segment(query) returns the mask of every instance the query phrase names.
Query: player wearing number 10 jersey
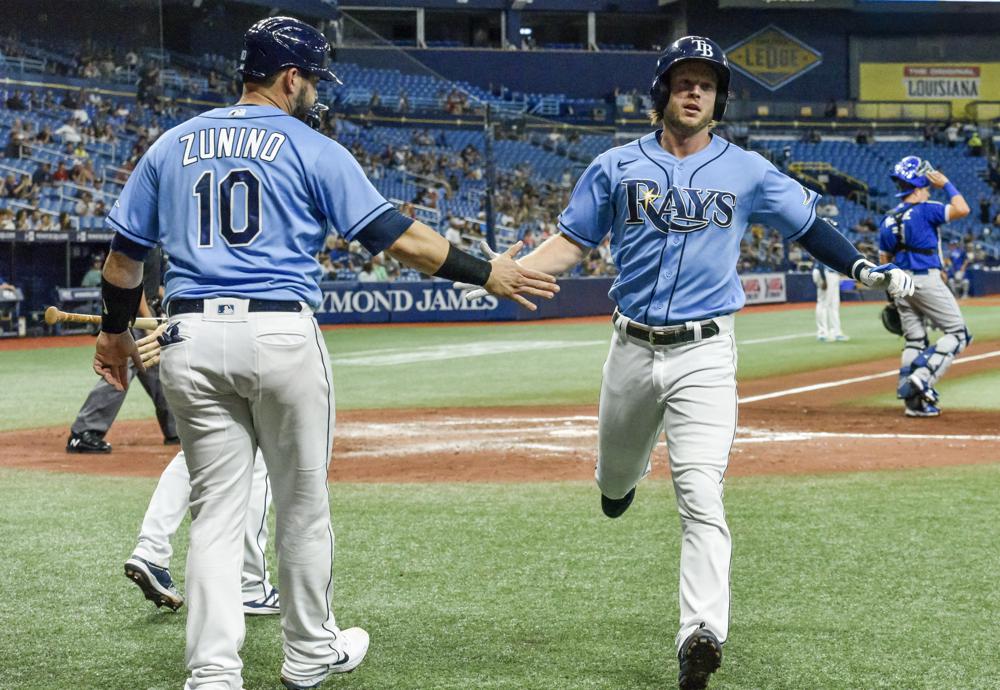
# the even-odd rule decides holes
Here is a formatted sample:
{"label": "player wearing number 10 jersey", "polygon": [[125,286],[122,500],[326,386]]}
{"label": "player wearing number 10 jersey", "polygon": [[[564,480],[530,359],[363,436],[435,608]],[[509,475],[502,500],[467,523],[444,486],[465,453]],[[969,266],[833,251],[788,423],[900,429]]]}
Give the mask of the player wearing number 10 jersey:
{"label": "player wearing number 10 jersey", "polygon": [[[240,296],[319,303],[321,267],[313,257],[322,247],[325,234],[316,231],[317,222],[330,223],[350,242],[376,217],[394,208],[370,184],[357,162],[342,146],[274,106],[244,104],[209,110],[160,137],[143,157],[108,219],[120,233],[142,245],[158,241],[170,249],[170,267],[167,273],[165,300],[213,297],[237,290]],[[175,203],[157,205],[132,202],[134,197],[146,198],[155,191]],[[146,234],[151,227],[159,229],[159,237]],[[266,282],[258,280],[263,270],[270,276]],[[303,275],[313,278],[306,284]]]}
{"label": "player wearing number 10 jersey", "polygon": [[117,232],[102,277],[104,312],[93,368],[117,387],[124,387],[127,361],[139,357],[127,327],[138,304],[143,255],[159,243],[170,257],[165,296],[170,323],[161,337],[161,373],[167,400],[176,417],[190,477],[192,517],[187,572],[187,688],[243,689],[240,649],[245,635],[240,580],[244,530],[256,450],[264,455],[274,494],[284,652],[281,681],[290,690],[316,687],[331,674],[352,671],[364,658],[370,641],[364,629],[338,627],[331,604],[333,544],[327,478],[334,424],[332,383],[327,348],[311,311],[320,303],[318,252],[330,230],[430,275],[473,283],[532,308],[522,295],[553,296],[555,279],[514,263],[519,243],[490,263],[463,253],[432,229],[399,213],[374,188],[352,156],[337,143],[314,131],[302,121],[314,110],[319,79],[336,80],[328,66],[330,43],[313,27],[285,16],[260,20],[247,32],[240,67],[245,87],[239,103],[202,114],[163,134],[137,165],[108,219]]}

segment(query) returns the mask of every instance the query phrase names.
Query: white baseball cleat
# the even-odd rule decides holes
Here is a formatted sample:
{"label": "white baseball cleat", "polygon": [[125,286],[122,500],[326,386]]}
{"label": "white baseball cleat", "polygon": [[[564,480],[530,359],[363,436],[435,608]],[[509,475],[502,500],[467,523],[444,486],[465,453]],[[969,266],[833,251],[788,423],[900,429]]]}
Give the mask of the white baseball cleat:
{"label": "white baseball cleat", "polygon": [[368,650],[370,641],[368,633],[361,628],[355,627],[340,631],[338,636],[340,659],[336,662],[327,665],[324,671],[307,679],[299,680],[293,680],[282,673],[280,680],[287,690],[310,690],[320,687],[332,674],[350,673],[362,663]]}

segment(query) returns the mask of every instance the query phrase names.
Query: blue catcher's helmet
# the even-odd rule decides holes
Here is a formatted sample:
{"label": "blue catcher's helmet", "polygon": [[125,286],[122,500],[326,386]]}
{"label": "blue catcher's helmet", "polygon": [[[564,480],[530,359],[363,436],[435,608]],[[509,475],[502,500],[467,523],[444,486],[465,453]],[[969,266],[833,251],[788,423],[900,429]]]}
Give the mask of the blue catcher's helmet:
{"label": "blue catcher's helmet", "polygon": [[904,158],[895,165],[890,175],[900,189],[896,196],[901,198],[909,195],[916,188],[924,188],[931,184],[926,175],[935,170],[929,162],[918,157],[911,155]]}
{"label": "blue catcher's helmet", "polygon": [[243,78],[261,80],[285,68],[296,67],[323,80],[341,83],[339,79],[330,69],[330,44],[320,32],[306,23],[290,17],[276,16],[257,21],[244,35],[244,46],[240,56],[238,71]]}
{"label": "blue catcher's helmet", "polygon": [[728,97],[731,73],[728,61],[724,52],[719,45],[710,39],[698,36],[686,36],[679,39],[666,48],[659,57],[654,78],[649,92],[656,104],[663,94],[669,95],[669,81],[662,79],[672,67],[683,61],[694,60],[705,62],[716,72],[718,81],[713,114],[713,120],[720,121],[724,114]]}

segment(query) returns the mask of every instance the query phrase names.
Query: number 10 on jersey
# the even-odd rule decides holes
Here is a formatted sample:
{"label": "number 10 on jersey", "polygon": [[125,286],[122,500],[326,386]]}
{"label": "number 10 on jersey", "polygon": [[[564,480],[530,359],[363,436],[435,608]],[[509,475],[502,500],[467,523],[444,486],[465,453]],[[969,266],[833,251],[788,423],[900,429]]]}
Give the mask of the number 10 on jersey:
{"label": "number 10 on jersey", "polygon": [[[213,171],[205,171],[194,186],[192,194],[198,199],[198,247],[213,247],[213,220],[218,219],[220,233],[230,247],[242,247],[251,244],[260,232],[261,204],[260,181],[250,169],[233,169],[218,184],[217,195]],[[238,228],[233,226],[233,200],[237,185],[243,187],[243,226]],[[215,211],[215,198],[218,198],[218,215]]]}

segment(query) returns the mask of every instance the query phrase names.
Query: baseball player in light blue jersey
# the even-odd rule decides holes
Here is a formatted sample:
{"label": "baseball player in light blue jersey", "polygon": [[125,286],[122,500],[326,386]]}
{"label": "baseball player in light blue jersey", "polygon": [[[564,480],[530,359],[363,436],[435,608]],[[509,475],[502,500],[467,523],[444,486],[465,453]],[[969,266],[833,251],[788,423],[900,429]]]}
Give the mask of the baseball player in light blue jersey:
{"label": "baseball player in light blue jersey", "polygon": [[[912,296],[895,298],[905,339],[896,396],[904,401],[904,414],[911,417],[934,417],[940,415],[939,398],[934,386],[957,356],[972,340],[954,296],[943,280],[939,227],[947,222],[968,216],[970,209],[963,196],[945,176],[917,156],[907,156],[895,165],[890,176],[900,190],[896,195],[902,200],[882,221],[879,236],[881,261],[893,261],[913,277],[916,288]],[[944,190],[949,199],[948,205],[929,200],[931,186]],[[925,320],[944,333],[934,345],[930,346]]]}
{"label": "baseball player in light blue jersey", "polygon": [[424,273],[481,285],[494,294],[534,308],[524,295],[551,297],[557,289],[551,276],[519,266],[513,259],[519,244],[489,263],[460,251],[430,228],[400,214],[373,187],[348,151],[303,123],[315,104],[317,81],[336,78],[328,66],[330,45],[318,31],[294,18],[274,17],[260,21],[247,32],[240,67],[245,89],[238,105],[210,110],[161,135],[138,164],[107,220],[116,231],[101,283],[104,310],[94,363],[95,372],[122,389],[127,383],[127,361],[142,362],[127,327],[135,314],[144,253],[159,243],[171,257],[165,296],[170,325],[160,337],[163,384],[177,423],[190,476],[192,522],[186,575],[188,688],[242,689],[241,647],[245,632],[240,583],[243,537],[256,450],[262,450],[274,495],[284,649],[281,682],[291,690],[319,687],[331,674],[353,671],[364,659],[370,642],[366,630],[337,626],[331,602],[333,545],[327,479],[334,427],[333,387],[326,345],[311,312],[320,302],[318,253],[329,230],[362,243],[373,255],[383,251]]}
{"label": "baseball player in light blue jersey", "polygon": [[560,231],[519,262],[526,266],[558,275],[577,263],[610,232],[612,257],[619,273],[609,293],[617,306],[599,402],[599,445],[596,473],[604,514],[615,519],[624,513],[634,499],[637,484],[650,470],[649,457],[661,431],[665,432],[681,521],[680,626],[675,640],[679,663],[679,686],[685,690],[707,687],[710,675],[720,667],[729,623],[730,535],[723,508],[722,485],[737,421],[736,360],[733,315],[746,301],[736,269],[741,240],[749,223],[760,222],[778,230],[787,240],[797,240],[820,261],[869,285],[887,285],[892,294],[905,295],[912,291],[912,280],[896,266],[874,266],[814,210],[818,198],[763,159],[711,133],[711,122],[723,118],[731,74],[722,48],[709,39],[691,36],[677,40],[660,56],[651,91],[654,104],[653,120],[663,128],[598,156],[584,172],[559,220]]}

